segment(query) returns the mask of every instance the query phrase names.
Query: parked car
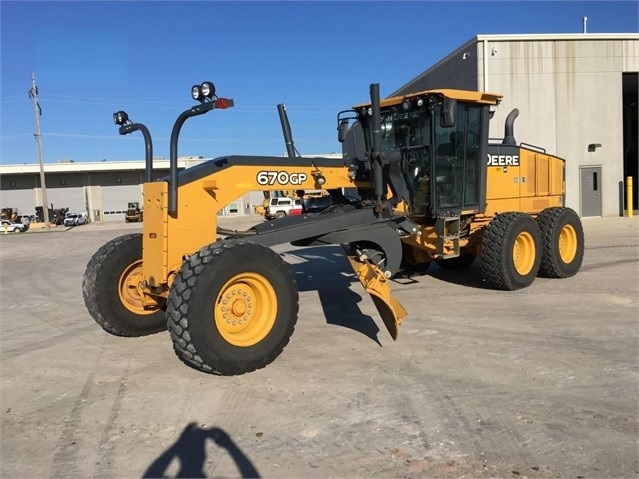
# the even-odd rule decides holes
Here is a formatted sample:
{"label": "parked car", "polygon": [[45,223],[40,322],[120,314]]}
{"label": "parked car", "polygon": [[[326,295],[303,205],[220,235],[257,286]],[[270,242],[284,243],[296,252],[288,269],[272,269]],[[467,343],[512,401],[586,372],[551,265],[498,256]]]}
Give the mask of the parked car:
{"label": "parked car", "polygon": [[71,213],[66,216],[64,220],[64,226],[70,227],[73,226],[77,226],[81,225],[86,224],[87,218],[85,214],[81,213]]}
{"label": "parked car", "polygon": [[280,197],[278,198],[271,198],[265,212],[265,217],[268,219],[280,218],[289,215],[301,215],[303,210],[303,205],[301,199],[294,199],[286,197]]}
{"label": "parked car", "polygon": [[29,226],[28,224],[19,223],[8,220],[1,220],[0,228],[0,232],[24,232],[28,230]]}
{"label": "parked car", "polygon": [[317,213],[322,211],[326,209],[331,206],[338,204],[355,205],[361,201],[357,198],[348,196],[343,196],[343,203],[336,203],[330,195],[325,196],[308,198],[304,205],[304,213]]}
{"label": "parked car", "polygon": [[23,223],[21,224],[28,225],[34,221],[35,217],[32,214],[31,216],[27,215],[21,215],[17,218],[16,222]]}

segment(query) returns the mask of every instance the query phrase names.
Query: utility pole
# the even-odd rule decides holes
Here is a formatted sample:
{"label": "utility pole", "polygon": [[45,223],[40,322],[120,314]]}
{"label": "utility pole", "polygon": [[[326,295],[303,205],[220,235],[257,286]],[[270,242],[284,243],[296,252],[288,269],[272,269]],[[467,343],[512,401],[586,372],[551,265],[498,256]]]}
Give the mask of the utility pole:
{"label": "utility pole", "polygon": [[43,210],[44,221],[46,230],[50,230],[48,206],[43,160],[40,127],[40,120],[41,110],[38,101],[38,91],[35,80],[35,73],[32,71],[32,87],[28,94],[33,99],[36,130],[35,136],[38,148],[38,155],[40,171],[40,180],[42,192]]}

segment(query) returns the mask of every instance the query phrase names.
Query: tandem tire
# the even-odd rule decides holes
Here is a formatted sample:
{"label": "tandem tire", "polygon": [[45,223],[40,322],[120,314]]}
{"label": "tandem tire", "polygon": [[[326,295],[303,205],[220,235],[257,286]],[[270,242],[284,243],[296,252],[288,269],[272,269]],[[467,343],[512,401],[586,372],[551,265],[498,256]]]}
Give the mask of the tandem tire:
{"label": "tandem tire", "polygon": [[515,290],[529,286],[534,280],[539,271],[541,259],[541,235],[536,221],[529,215],[517,212],[499,214],[493,218],[487,226],[482,238],[481,251],[481,267],[482,277],[490,288],[502,290]]}
{"label": "tandem tire", "polygon": [[239,240],[226,240],[208,245],[189,257],[176,276],[170,291],[167,312],[168,326],[176,354],[186,364],[200,371],[221,375],[239,375],[261,368],[272,362],[283,350],[288,343],[295,327],[299,305],[298,289],[292,271],[277,253],[265,246]]}
{"label": "tandem tire", "polygon": [[164,301],[152,309],[144,309],[138,287],[142,262],[142,234],[128,234],[109,241],[96,252],[88,263],[83,279],[82,287],[85,304],[93,319],[106,331],[116,336],[137,337],[156,333],[167,329],[164,307]]}
{"label": "tandem tire", "polygon": [[564,207],[554,207],[543,210],[537,217],[537,221],[541,233],[542,247],[541,262],[539,276],[553,278],[566,278],[575,275],[581,267],[584,253],[584,234],[582,224],[578,215],[574,210]]}

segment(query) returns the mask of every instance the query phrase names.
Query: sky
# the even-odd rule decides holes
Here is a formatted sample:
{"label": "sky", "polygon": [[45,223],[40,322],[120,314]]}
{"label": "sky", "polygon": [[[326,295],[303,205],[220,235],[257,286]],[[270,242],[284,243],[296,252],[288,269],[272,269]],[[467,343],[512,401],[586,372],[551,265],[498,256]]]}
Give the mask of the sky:
{"label": "sky", "polygon": [[118,110],[126,110],[133,122],[145,124],[152,133],[154,156],[169,158],[169,138],[176,118],[195,103],[190,96],[191,85],[212,81],[219,97],[232,98],[236,106],[186,120],[178,146],[178,156],[283,155],[286,151],[276,105],[285,103],[296,148],[301,154],[318,155],[342,151],[337,139],[337,113],[369,100],[369,84],[378,82],[384,98],[474,37],[483,34],[582,33],[582,17],[587,16],[587,33],[639,33],[639,9],[637,1],[364,1],[256,1],[46,1],[36,2],[0,0],[0,164],[38,164],[38,154],[33,100],[29,96],[33,72],[38,89],[43,160],[45,164],[68,160],[79,162],[144,160],[145,148],[140,131],[120,137],[111,117]]}

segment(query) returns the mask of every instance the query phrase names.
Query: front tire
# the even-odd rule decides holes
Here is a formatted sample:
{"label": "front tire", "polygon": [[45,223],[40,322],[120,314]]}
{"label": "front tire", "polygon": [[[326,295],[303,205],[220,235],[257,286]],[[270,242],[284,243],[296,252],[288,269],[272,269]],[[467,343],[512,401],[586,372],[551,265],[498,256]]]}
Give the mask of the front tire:
{"label": "front tire", "polygon": [[499,214],[489,222],[483,235],[481,249],[481,268],[483,279],[490,288],[502,290],[514,290],[529,286],[533,282],[539,271],[541,259],[541,238],[539,228],[536,221],[530,216],[523,213],[514,212]]}
{"label": "front tire", "polygon": [[269,248],[254,243],[227,240],[208,245],[189,257],[178,273],[171,288],[167,310],[168,325],[176,354],[187,365],[204,372],[222,375],[238,375],[261,368],[272,362],[283,350],[289,341],[296,323],[299,304],[297,287],[292,271],[279,255]]}
{"label": "front tire", "polygon": [[543,210],[536,219],[541,232],[542,248],[541,263],[539,275],[550,278],[566,278],[575,275],[579,270],[583,261],[584,249],[584,234],[581,220],[575,211],[569,208],[561,207],[554,207]]}
{"label": "front tire", "polygon": [[87,265],[83,280],[83,295],[87,309],[96,322],[106,331],[117,336],[135,337],[147,335],[166,330],[166,317],[163,309],[165,301],[158,302],[155,308],[147,309],[142,303],[142,294],[138,288],[141,277],[142,255],[142,234],[129,234],[114,239],[108,242],[95,253]]}

